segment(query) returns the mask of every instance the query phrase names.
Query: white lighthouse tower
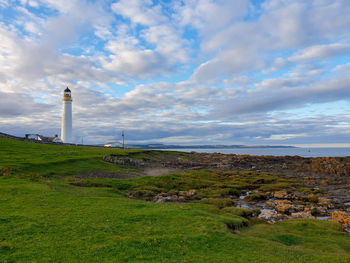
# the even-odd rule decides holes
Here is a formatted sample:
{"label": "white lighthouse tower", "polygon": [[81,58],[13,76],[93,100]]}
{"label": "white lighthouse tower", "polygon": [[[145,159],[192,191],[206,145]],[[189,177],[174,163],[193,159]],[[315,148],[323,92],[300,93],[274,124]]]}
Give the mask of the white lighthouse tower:
{"label": "white lighthouse tower", "polygon": [[71,92],[69,88],[68,87],[64,90],[63,103],[63,111],[61,127],[61,140],[65,143],[71,143],[72,141],[72,101]]}

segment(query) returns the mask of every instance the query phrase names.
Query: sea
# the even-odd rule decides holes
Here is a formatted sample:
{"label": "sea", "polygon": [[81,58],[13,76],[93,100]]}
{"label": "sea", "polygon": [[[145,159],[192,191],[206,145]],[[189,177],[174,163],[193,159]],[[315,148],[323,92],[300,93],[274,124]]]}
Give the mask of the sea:
{"label": "sea", "polygon": [[218,149],[220,148],[212,149],[199,148],[194,149],[188,148],[184,148],[182,149],[161,149],[164,150],[180,151],[189,152],[193,152],[191,151],[197,152],[214,153],[214,152],[226,154],[249,155],[264,156],[290,156],[313,157],[341,157],[350,156],[350,148],[246,148]]}

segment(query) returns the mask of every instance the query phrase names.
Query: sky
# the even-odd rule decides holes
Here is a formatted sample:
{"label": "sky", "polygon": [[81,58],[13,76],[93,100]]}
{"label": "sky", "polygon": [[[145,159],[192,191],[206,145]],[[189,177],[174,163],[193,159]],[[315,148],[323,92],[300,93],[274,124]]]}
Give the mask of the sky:
{"label": "sky", "polygon": [[73,106],[73,141],[91,144],[121,140],[121,131],[125,130],[126,143],[206,144],[287,145],[346,145],[350,140],[350,0],[121,0],[117,1],[71,0],[0,0],[0,131],[19,136],[29,133],[37,133],[49,136],[60,133],[63,91],[67,86],[72,90]]}

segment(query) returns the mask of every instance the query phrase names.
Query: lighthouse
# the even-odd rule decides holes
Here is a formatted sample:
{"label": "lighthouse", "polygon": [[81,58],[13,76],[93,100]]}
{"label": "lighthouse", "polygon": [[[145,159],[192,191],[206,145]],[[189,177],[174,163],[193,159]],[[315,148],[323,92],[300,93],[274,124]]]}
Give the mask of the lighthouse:
{"label": "lighthouse", "polygon": [[63,111],[61,127],[61,140],[65,143],[71,143],[72,141],[72,101],[71,92],[69,88],[68,87],[64,90],[63,103]]}

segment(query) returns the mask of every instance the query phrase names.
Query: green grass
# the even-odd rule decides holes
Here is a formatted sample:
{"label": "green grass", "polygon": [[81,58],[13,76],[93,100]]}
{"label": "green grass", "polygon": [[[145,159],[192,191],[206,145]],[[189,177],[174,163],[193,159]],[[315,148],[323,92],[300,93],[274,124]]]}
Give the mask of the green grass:
{"label": "green grass", "polygon": [[[27,175],[31,173],[37,173],[42,176],[47,177],[60,177],[73,175],[74,176],[86,172],[102,171],[108,173],[133,173],[137,172],[137,168],[128,168],[105,162],[102,159],[103,156],[114,154],[120,156],[131,156],[134,158],[151,158],[155,159],[163,152],[159,151],[131,150],[126,150],[96,147],[67,146],[59,145],[46,145],[26,142],[3,138],[0,138],[0,169],[6,167],[11,167],[14,174],[21,175]],[[173,152],[165,151],[165,153],[177,156],[185,156],[187,155],[179,152]]]}
{"label": "green grass", "polygon": [[[177,262],[342,262],[350,262],[350,237],[340,231],[340,225],[330,222],[311,220],[300,220],[286,221],[272,225],[258,223],[244,228],[249,221],[241,216],[250,217],[249,212],[230,208],[217,209],[214,205],[198,203],[156,203],[126,198],[124,194],[131,188],[156,187],[171,189],[178,187],[178,182],[182,182],[183,189],[191,187],[190,182],[202,189],[208,188],[214,177],[220,178],[228,175],[207,171],[165,176],[166,179],[173,178],[173,184],[166,185],[167,180],[162,177],[140,178],[133,180],[106,180],[114,187],[78,187],[70,185],[62,177],[67,174],[70,181],[73,175],[86,171],[115,171],[109,165],[98,161],[103,155],[120,152],[112,149],[86,148],[32,144],[8,140],[0,139],[0,167],[12,167],[21,169],[10,176],[0,176],[0,262]],[[254,174],[246,173],[241,182],[233,182],[230,188],[237,188],[252,184],[258,187]],[[49,178],[42,178],[38,181],[31,181],[24,175],[34,171],[46,175],[54,175]],[[216,187],[223,186],[222,181],[216,180]],[[80,160],[74,166],[68,160]],[[233,230],[238,228],[241,234],[233,234]],[[121,171],[125,171],[126,167],[117,167]],[[190,177],[188,181],[183,178],[186,174]],[[25,161],[17,163],[22,157]]]}

